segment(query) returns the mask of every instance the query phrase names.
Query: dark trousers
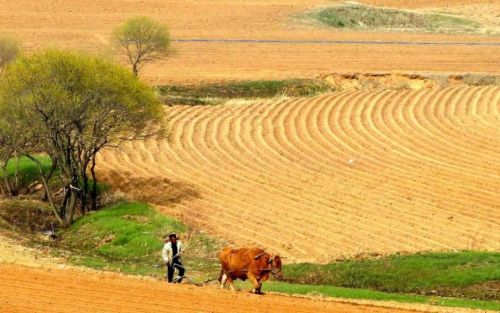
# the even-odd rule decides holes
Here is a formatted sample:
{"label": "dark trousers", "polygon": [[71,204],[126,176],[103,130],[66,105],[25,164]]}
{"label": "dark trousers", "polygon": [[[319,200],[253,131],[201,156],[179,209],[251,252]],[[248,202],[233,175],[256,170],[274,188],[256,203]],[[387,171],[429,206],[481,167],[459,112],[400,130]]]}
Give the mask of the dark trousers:
{"label": "dark trousers", "polygon": [[172,282],[173,280],[174,272],[176,268],[178,270],[178,274],[181,278],[175,282],[179,283],[181,282],[185,272],[185,269],[182,264],[181,261],[174,259],[171,265],[167,263],[167,276],[168,282]]}

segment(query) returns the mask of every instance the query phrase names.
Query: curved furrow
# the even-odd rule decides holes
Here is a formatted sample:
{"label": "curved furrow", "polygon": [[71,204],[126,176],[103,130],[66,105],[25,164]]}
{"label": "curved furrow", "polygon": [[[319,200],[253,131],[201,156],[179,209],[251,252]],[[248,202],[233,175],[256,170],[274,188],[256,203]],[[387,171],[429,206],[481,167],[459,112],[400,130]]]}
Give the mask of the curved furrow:
{"label": "curved furrow", "polygon": [[[313,146],[315,151],[323,151],[324,147],[320,145],[321,139],[325,135],[317,130],[319,125],[317,116],[314,114],[303,114],[299,113],[299,115],[306,116],[311,116],[311,121],[303,121],[302,128],[305,130],[301,133],[304,136],[303,141],[309,142],[311,146]],[[358,208],[359,212],[363,212],[366,216],[364,219],[365,224],[370,224],[383,225],[387,222],[386,218],[378,214],[379,206],[383,204],[377,199],[371,202],[376,205],[372,207],[368,205],[362,206]],[[415,233],[402,228],[397,229],[391,228],[393,232],[400,236],[400,238],[404,238],[400,244],[403,243],[409,245],[411,244],[407,238],[411,235],[414,235]],[[363,108],[368,98],[366,97],[360,101],[352,101],[354,105],[352,109],[356,107]],[[371,176],[366,179],[366,175],[352,175],[352,180],[359,180],[363,177],[365,181],[373,181],[373,177]],[[361,202],[363,198],[355,194],[348,195],[352,199],[357,199]],[[316,113],[318,112],[317,108],[321,105],[315,105]],[[351,116],[357,116],[360,114],[348,114]],[[393,199],[393,202],[397,203],[399,199]],[[316,133],[316,137],[311,136],[312,133]],[[387,226],[388,231],[391,226]],[[346,166],[344,161],[343,166]]]}
{"label": "curved furrow", "polygon": [[[286,128],[290,130],[287,135],[288,141],[299,151],[309,156],[321,170],[324,173],[337,169],[338,164],[333,164],[325,157],[314,149],[311,148],[313,143],[314,142],[304,143],[299,134],[304,131],[300,128],[301,123],[299,121],[301,117],[304,119],[308,118],[308,112],[315,103],[314,99],[313,101],[306,101],[299,103],[292,107],[290,111],[283,118],[284,121],[290,121]],[[323,203],[326,210],[333,210],[339,219],[340,225],[350,222],[353,223],[352,218],[348,221],[342,219],[342,210],[337,207],[333,208],[332,204],[336,202],[329,199],[329,195],[328,190],[324,190],[324,195],[319,197],[317,201],[319,205]],[[371,227],[366,227],[364,228],[358,228],[358,232],[364,236],[362,237],[369,237],[373,240],[376,233],[374,230],[368,229]],[[368,218],[359,215],[355,217],[362,222],[368,221]],[[380,238],[377,240],[381,241],[388,240],[387,238]],[[322,208],[318,205],[318,209]],[[328,201],[326,204],[324,200]]]}
{"label": "curved furrow", "polygon": [[[239,228],[246,226],[244,223],[248,223],[249,220],[252,221],[253,227],[248,227],[255,230],[255,224],[268,230],[276,227],[275,225],[267,223],[265,224],[254,216],[247,214],[242,218],[241,214],[235,213],[226,209],[227,202],[222,202],[221,203],[221,193],[215,191],[214,188],[206,188],[206,185],[210,186],[217,180],[212,177],[207,177],[203,168],[196,171],[198,164],[193,156],[194,155],[200,160],[200,153],[182,153],[177,152],[172,154],[182,163],[193,173],[189,176],[180,176],[184,179],[198,186],[203,187],[202,194],[203,199],[198,199],[195,201],[204,203],[219,210],[215,211],[219,216],[226,217],[223,219],[227,219],[234,221],[235,225],[241,225]],[[196,119],[190,117],[183,121],[189,125],[183,124],[172,127],[175,128],[181,128],[181,130],[173,139],[174,144],[187,141],[192,137],[192,130],[190,125],[198,125]],[[279,246],[283,244],[282,240],[277,242],[276,238],[267,235],[267,233],[261,234],[257,231],[250,231],[251,235],[243,236],[241,235],[236,238],[244,237],[248,240],[255,243],[255,238],[259,238],[259,243],[263,240],[270,243],[274,242],[274,246]],[[230,198],[225,195],[222,199],[229,200],[228,202],[231,203]],[[308,251],[303,251],[302,255],[308,255]],[[193,148],[193,143],[188,146]],[[274,231],[279,231],[279,229],[274,229]],[[200,115],[201,119],[204,116]],[[297,249],[298,252],[302,249]],[[185,148],[183,150],[187,152]]]}
{"label": "curved furrow", "polygon": [[[463,116],[457,116],[450,113],[456,106],[460,105],[462,101],[466,101],[474,95],[476,89],[468,88],[460,88],[459,93],[441,105],[435,107],[443,108],[436,113],[438,118],[443,118],[447,119],[442,123],[446,123],[449,128],[461,134],[464,141],[472,145],[477,144],[489,144],[493,138],[490,136],[485,136],[482,132],[472,135],[464,131]],[[490,150],[487,152],[496,153],[500,153],[500,148],[489,146]],[[485,113],[477,117],[482,120],[485,115],[490,116],[495,116],[489,113]],[[495,95],[499,95],[498,90],[495,93],[495,89],[491,89],[491,96]],[[487,123],[485,124],[491,127],[497,127]]]}
{"label": "curved furrow", "polygon": [[[252,173],[255,169],[244,166],[242,170],[240,162],[231,155],[230,151],[235,150],[233,144],[226,139],[232,137],[229,129],[226,133],[220,125],[226,125],[234,126],[231,120],[226,120],[221,116],[217,119],[217,123],[212,128],[218,131],[210,132],[208,129],[207,133],[211,133],[211,140],[205,140],[211,142],[216,157],[221,157],[225,160],[230,160],[236,165],[240,165],[231,169],[232,175],[238,175],[234,178],[234,182],[231,184],[233,187],[241,185],[241,190],[243,190],[247,193],[245,201],[248,207],[254,200],[258,203],[265,203],[265,200],[271,201],[277,206],[286,206],[286,199],[279,195],[278,191],[273,192],[269,191],[269,187],[263,186],[253,186],[255,183],[255,178],[248,178],[248,172]],[[298,213],[290,218],[297,220],[302,219],[306,222],[314,225],[315,221],[309,217],[304,217],[303,214]],[[268,213],[266,208],[260,208],[257,204],[253,210],[253,211],[264,216]],[[300,228],[297,228],[293,236],[297,236],[300,232]],[[242,116],[243,114],[234,114],[227,117]],[[292,225],[289,225],[292,229],[296,228]],[[248,154],[244,153],[240,156],[245,156]],[[326,237],[319,238],[323,240],[328,237]]]}
{"label": "curved furrow", "polygon": [[[346,142],[348,142],[351,138],[351,136],[344,134],[345,139],[343,140]],[[342,133],[342,129],[344,128],[340,127],[337,131],[339,132],[337,133]],[[333,120],[339,120],[339,118],[337,117],[333,117]]]}
{"label": "curved furrow", "polygon": [[[350,155],[356,155],[359,160],[359,155],[363,155],[363,147],[357,147],[359,146],[354,147],[346,146],[346,149],[351,151]],[[339,137],[342,133],[342,129],[340,122],[336,133],[330,130],[330,138],[341,138]],[[366,171],[362,173],[361,172],[357,173],[358,177],[362,177],[365,175],[369,175],[375,179],[375,176],[371,175],[376,175],[377,171],[374,169],[374,174],[370,173],[370,171]],[[363,196],[360,193],[356,198],[356,194],[351,194],[348,198],[360,199],[362,203],[366,206],[367,202],[361,200]],[[339,110],[337,118],[333,118],[334,121],[339,121],[341,116],[347,116],[349,115]],[[379,207],[375,206],[371,210],[375,213],[371,218],[374,216],[379,216],[376,213]],[[346,144],[350,140],[344,140],[340,139],[339,143]],[[416,244],[421,244],[421,242],[412,242],[411,245],[413,246]],[[344,110],[345,106],[341,104],[337,106]],[[332,123],[327,122],[326,129],[328,129]],[[377,199],[373,199],[372,203],[377,204],[378,200]],[[348,134],[344,134],[343,137],[352,137]],[[360,92],[358,95],[359,97],[363,96],[363,93]],[[327,112],[326,116],[330,116],[331,112]],[[365,160],[370,158],[365,158],[364,162],[366,167],[366,162]],[[392,229],[389,227],[386,228],[390,231]],[[358,102],[354,100],[350,102]],[[367,217],[370,218],[370,216]]]}
{"label": "curved furrow", "polygon": [[[450,194],[446,193],[447,197],[443,195],[439,198],[434,192],[433,194],[427,193],[425,189],[419,192],[421,195],[428,194],[430,199],[439,199],[438,205],[434,204],[429,205],[424,212],[433,214],[436,226],[435,229],[439,230],[441,229],[438,225],[445,223],[449,223],[447,212],[442,209],[446,207],[452,207],[456,202],[456,194],[459,194],[463,189],[458,188],[461,186],[456,186],[457,192]],[[394,121],[387,127],[397,135],[403,135],[407,133],[411,135],[414,130],[410,127],[404,127],[409,125],[405,123],[398,123]],[[398,105],[395,100],[389,108],[389,116],[399,116],[398,120],[403,120],[402,116],[404,107],[403,105]],[[454,212],[454,215],[460,217],[461,225],[466,226],[472,226],[478,221],[462,215],[460,212]],[[457,227],[447,231],[445,238],[452,240],[450,233],[461,234],[462,232],[461,227]],[[442,181],[437,181],[433,178],[424,179],[420,179],[420,181],[435,182],[436,186],[427,189],[439,190]],[[413,179],[417,176],[413,173],[412,177]],[[421,93],[412,92],[413,95]],[[450,175],[448,179],[453,179]],[[426,147],[425,143],[422,147]],[[406,171],[410,171],[409,167]]]}
{"label": "curved furrow", "polygon": [[[454,96],[461,88],[450,88],[448,93],[443,93],[442,98],[434,98],[435,100],[429,102],[425,109],[424,114],[432,127],[428,129],[429,133],[434,133],[437,138],[443,143],[447,143],[443,148],[447,149],[450,153],[460,151],[468,155],[457,160],[456,164],[462,164],[473,165],[472,158],[479,158],[487,161],[481,151],[474,149],[479,139],[477,134],[470,134],[464,130],[463,125],[458,126],[451,122],[451,119],[440,117],[437,112],[439,107],[445,106],[452,99],[459,100],[454,105],[459,105],[466,102],[471,109],[475,107],[475,103],[479,100],[482,95],[483,88],[474,89],[474,92],[467,97]],[[471,173],[476,174],[474,170],[467,170]],[[466,116],[474,117],[472,113]],[[443,139],[440,139],[444,136],[447,136]],[[450,155],[445,154],[445,157]]]}
{"label": "curved furrow", "polygon": [[[386,132],[374,133],[377,123],[373,121],[375,119],[380,121],[385,118],[387,112],[382,111],[390,105],[394,105],[401,106],[398,96],[394,97],[394,93],[391,92],[387,93],[381,93],[379,97],[367,97],[367,104],[359,107],[359,112],[351,113],[351,121],[350,125],[353,130],[351,137],[356,142],[361,142],[365,140],[365,147],[376,154],[374,158],[380,165],[380,169],[385,169],[383,172],[384,181],[379,182],[375,188],[384,194],[384,201],[389,204],[387,209],[399,212],[392,220],[400,220],[403,229],[407,228],[406,223],[409,221],[417,222],[423,226],[416,229],[410,228],[405,230],[410,233],[414,237],[424,238],[430,232],[435,230],[428,224],[421,223],[428,219],[428,212],[432,212],[432,207],[427,205],[424,211],[414,211],[413,204],[408,198],[408,189],[413,189],[418,198],[433,196],[426,193],[428,191],[419,185],[415,185],[411,180],[412,176],[419,173],[412,172],[412,167],[416,164],[410,153],[404,153],[399,145],[394,143],[390,137],[390,133]],[[440,242],[441,243],[451,247],[453,242],[443,238]],[[439,246],[439,242],[426,238],[432,245]],[[406,93],[397,93],[405,97]],[[379,113],[374,115],[374,110]],[[403,136],[402,141],[407,140]],[[406,185],[404,189],[400,187]]]}
{"label": "curved furrow", "polygon": [[[235,183],[228,183],[228,177],[220,174],[226,170],[218,167],[217,171],[212,171],[210,177],[208,177],[213,183],[217,182],[221,185],[223,189],[231,189],[236,192],[239,192],[238,195],[246,195],[246,198],[241,200],[235,197],[229,197],[223,193],[218,193],[217,197],[226,198],[233,207],[236,206],[248,207],[252,210],[242,210],[239,212],[244,218],[246,222],[250,221],[255,225],[261,225],[266,226],[269,230],[277,227],[273,222],[268,220],[267,212],[258,205],[253,205],[250,196],[243,187],[238,186],[236,178]],[[204,146],[204,140],[201,140],[203,136],[198,136],[199,140],[190,142],[191,153],[196,156],[192,160],[201,160],[203,161],[192,165],[193,167],[206,168],[206,164],[211,164],[210,155],[211,157],[210,149]],[[206,121],[202,116],[201,118],[202,122],[193,119],[191,121],[193,126],[198,126],[200,133],[205,133],[204,129]],[[293,238],[301,238],[305,236],[301,231],[299,227],[291,224],[290,229],[296,228]],[[187,139],[195,137],[190,134],[189,123],[186,127],[188,131]],[[201,169],[199,172],[200,180],[205,174]],[[205,148],[205,154],[198,151],[201,147]],[[213,158],[217,159],[217,154]],[[223,181],[225,177],[227,181]]]}
{"label": "curved furrow", "polygon": [[[441,132],[434,130],[434,125],[431,118],[427,119],[428,123],[424,125],[422,124],[422,120],[415,117],[419,114],[409,114],[410,117],[413,117],[411,121],[415,125],[424,133],[433,140],[429,144],[433,142],[442,144],[443,148],[450,145],[450,143],[441,139],[440,136],[443,132]],[[453,164],[458,162],[451,162],[450,158],[448,158],[448,163],[445,157],[445,159],[433,164],[439,163],[440,168],[443,168],[450,172],[453,171],[465,178],[470,176],[475,177],[475,172],[467,168],[457,165]],[[482,194],[485,195],[495,196],[487,190],[476,189],[473,194],[471,192],[471,197],[476,199],[477,201],[481,201],[481,197],[478,196]],[[425,115],[425,109],[423,105],[419,105],[422,107],[417,110],[421,115]],[[455,157],[456,152],[454,153],[452,152],[459,150],[454,144],[454,148],[450,152],[450,156]],[[490,179],[490,176],[493,180],[496,178],[488,173],[484,173],[483,175]],[[439,97],[432,97],[432,100],[425,103],[432,103],[428,105],[431,105],[435,101],[434,99]]]}
{"label": "curved furrow", "polygon": [[[388,98],[392,98],[393,93],[389,92],[383,92],[379,93],[375,93],[370,97],[365,97],[365,101],[358,106],[360,111],[355,114],[352,110],[356,108],[351,106],[350,111],[346,111],[346,116],[349,116],[349,120],[344,129],[351,129],[349,138],[353,142],[361,144],[369,151],[374,154],[370,163],[373,167],[374,173],[384,170],[383,181],[380,181],[376,188],[385,195],[383,199],[388,210],[397,212],[397,215],[393,216],[392,221],[398,220],[398,216],[401,220],[401,225],[416,219],[419,221],[426,217],[419,214],[415,214],[408,206],[408,200],[403,196],[406,190],[399,187],[402,181],[407,179],[406,171],[402,170],[405,166],[405,159],[407,156],[403,153],[398,157],[394,157],[393,152],[398,152],[398,146],[393,144],[391,140],[388,140],[387,133],[380,133],[378,137],[374,135],[370,132],[376,128],[376,123],[369,118],[382,120],[384,116],[373,117],[372,111],[376,108],[385,107],[380,104],[384,104]],[[417,236],[431,245],[443,248],[447,247],[447,245],[425,237],[425,235],[429,233],[429,229],[422,227],[413,230],[412,237]]]}
{"label": "curved furrow", "polygon": [[[427,153],[423,156],[425,156],[426,160],[430,161],[432,165],[434,170],[438,171],[439,174],[434,176],[432,180],[427,180],[428,183],[434,183],[434,187],[431,189],[435,192],[444,191],[442,186],[446,186],[446,195],[450,195],[449,200],[450,202],[454,202],[453,194],[459,194],[460,192],[464,192],[464,188],[459,185],[455,181],[455,174],[448,172],[451,172],[450,168],[446,168],[441,165],[437,167],[434,161],[436,159],[428,156],[433,155],[427,152],[433,149],[428,149],[432,144],[432,142],[427,142],[429,143],[419,144],[420,148],[419,151],[424,151]],[[391,125],[383,125],[379,127],[381,127],[385,133],[394,132],[396,137],[401,133],[396,131],[395,132],[395,127],[391,127]],[[472,198],[480,199],[478,195],[474,194],[473,193]],[[461,171],[454,168],[454,172],[461,173]],[[480,193],[483,191],[479,189],[474,192]],[[443,194],[440,199],[447,199]],[[423,120],[422,118],[418,118],[419,121]],[[423,101],[419,103],[426,103],[426,101]],[[415,138],[421,139],[421,136]],[[420,143],[417,140],[416,143]]]}

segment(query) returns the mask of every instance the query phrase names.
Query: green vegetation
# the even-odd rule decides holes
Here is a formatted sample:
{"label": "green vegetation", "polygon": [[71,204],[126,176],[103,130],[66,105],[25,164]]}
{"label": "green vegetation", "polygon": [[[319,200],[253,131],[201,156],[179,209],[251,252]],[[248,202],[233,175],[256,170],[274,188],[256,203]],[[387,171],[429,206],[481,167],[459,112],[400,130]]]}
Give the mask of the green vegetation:
{"label": "green vegetation", "polygon": [[378,8],[359,5],[345,5],[326,8],[306,15],[306,17],[314,19],[328,26],[339,28],[362,29],[376,29],[383,30],[387,29],[408,30],[412,30],[432,32],[460,32],[475,31],[480,27],[480,23],[463,18],[454,16],[432,13],[417,13],[399,10]]}
{"label": "green vegetation", "polygon": [[324,265],[306,264],[297,264],[287,265],[284,269],[284,275],[288,282],[308,284],[337,286],[355,288],[366,288],[389,292],[414,293],[432,295],[465,297],[476,299],[500,300],[500,253],[480,252],[465,251],[466,252],[435,253],[408,255],[397,255],[377,259],[349,260]]}
{"label": "green vegetation", "polygon": [[[31,156],[38,169],[40,182],[44,185],[47,192],[45,199],[49,203],[54,215],[61,226],[67,227],[73,222],[77,210],[83,214],[89,211],[98,209],[98,191],[89,180],[98,181],[95,172],[96,156],[101,149],[110,146],[118,146],[123,140],[140,139],[153,135],[161,134],[164,126],[162,105],[151,88],[120,66],[96,57],[65,51],[49,50],[18,58],[7,67],[0,81],[0,166],[14,155]],[[43,174],[43,165],[34,157],[41,153],[50,157],[60,170],[57,176],[64,188],[63,199],[56,200],[58,193],[52,194],[48,184],[51,173]],[[18,195],[13,192],[9,192],[11,198]]]}
{"label": "green vegetation", "polygon": [[345,288],[321,285],[313,285],[293,284],[282,282],[271,282],[264,284],[263,291],[268,291],[292,294],[315,296],[323,296],[350,299],[361,299],[381,301],[392,301],[404,303],[418,303],[452,307],[458,307],[479,309],[500,311],[500,302],[496,301],[487,301],[441,297],[417,295],[399,294],[389,293],[364,289]]}
{"label": "green vegetation", "polygon": [[[37,166],[30,158],[24,157],[19,158],[19,162],[17,165],[16,159],[12,158],[7,163],[6,171],[9,178],[13,178],[15,174],[17,167],[18,171],[19,183],[19,188],[27,187],[30,184],[37,180],[39,175]],[[52,164],[51,159],[46,156],[37,156],[37,158],[40,162],[45,172],[49,171]],[[3,179],[4,173],[0,167],[0,179]]]}
{"label": "green vegetation", "polygon": [[117,48],[123,52],[132,67],[133,74],[137,76],[142,66],[148,62],[156,60],[165,56],[169,53],[170,37],[167,26],[161,24],[146,16],[131,17],[123,24],[115,29],[113,33],[113,40]]}
{"label": "green vegetation", "polygon": [[192,271],[208,273],[214,276],[218,269],[214,255],[218,249],[217,242],[203,234],[194,232],[176,220],[158,213],[146,204],[140,203],[121,203],[112,207],[97,211],[80,218],[67,230],[61,232],[60,237],[59,247],[73,252],[70,258],[72,263],[99,269],[116,270],[134,274],[149,275],[160,277],[164,275],[164,266],[161,257],[162,241],[166,234],[174,231],[182,234],[181,240],[187,241],[184,262]]}
{"label": "green vegetation", "polygon": [[289,80],[266,80],[244,81],[205,84],[203,85],[170,85],[157,87],[163,98],[164,103],[169,105],[178,104],[194,105],[215,104],[219,104],[228,99],[244,99],[271,98],[279,96],[296,97],[300,97],[311,96],[333,90],[326,82],[321,80],[309,79],[291,79]]}

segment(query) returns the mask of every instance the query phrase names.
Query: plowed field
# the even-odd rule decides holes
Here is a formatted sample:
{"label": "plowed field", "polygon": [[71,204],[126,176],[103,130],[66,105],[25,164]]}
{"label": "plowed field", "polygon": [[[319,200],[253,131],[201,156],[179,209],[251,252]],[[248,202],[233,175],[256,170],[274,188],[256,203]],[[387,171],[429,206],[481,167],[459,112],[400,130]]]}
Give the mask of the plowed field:
{"label": "plowed field", "polygon": [[[294,16],[317,7],[332,4],[329,0],[283,1],[247,0],[243,1],[215,0],[156,0],[138,1],[116,0],[112,1],[80,0],[63,1],[49,0],[0,0],[0,31],[17,35],[28,51],[47,46],[57,46],[87,50],[108,55],[117,55],[110,48],[110,35],[113,28],[132,15],[148,15],[170,26],[172,37],[176,39],[251,39],[307,41],[314,40],[365,41],[365,44],[346,43],[340,44],[268,43],[173,42],[174,53],[166,60],[144,68],[143,77],[152,83],[181,82],[208,80],[303,77],[334,72],[367,71],[474,72],[500,73],[500,46],[424,45],[396,45],[370,44],[374,42],[499,42],[498,37],[393,33],[355,32],[336,30],[300,22]],[[465,1],[440,1],[404,1],[405,5],[421,8],[430,7],[434,10],[460,8]],[[498,19],[494,12],[498,12],[499,1],[487,1],[485,10],[476,2],[473,13],[483,10],[487,16],[481,19]],[[396,1],[376,1],[377,5],[393,5]]]}
{"label": "plowed field", "polygon": [[186,221],[210,230],[215,235],[243,244],[259,244],[278,252],[292,260],[326,262],[337,257],[367,253],[459,249],[500,250],[500,87],[458,87],[444,89],[412,91],[350,92],[322,95],[317,97],[255,104],[194,107],[178,106],[167,109],[171,130],[171,140],[151,140],[127,143],[119,151],[107,151],[100,156],[100,174],[114,185],[143,199],[162,205],[171,211],[180,212]]}
{"label": "plowed field", "polygon": [[110,312],[142,312],[287,312],[325,312],[346,313],[355,312],[388,313],[392,312],[397,313],[414,312],[413,310],[395,309],[361,305],[269,295],[261,296],[241,292],[221,291],[209,287],[203,288],[199,287],[176,285],[169,285],[163,282],[135,279],[107,273],[89,273],[76,270],[55,270],[37,269],[25,267],[4,266],[0,265],[0,311],[4,313],[37,312],[96,312],[101,313]]}
{"label": "plowed field", "polygon": [[476,312],[478,310],[440,307],[423,304],[404,304],[391,302],[359,303],[335,302],[331,300],[304,298],[268,294],[263,296],[253,295],[243,291],[234,293],[227,290],[223,291],[210,287],[197,287],[182,285],[169,285],[165,283],[148,279],[133,278],[105,272],[82,271],[77,269],[38,269],[0,264],[0,312],[5,313],[46,312],[57,313],[64,312],[115,313],[139,312],[143,313],[162,312],[208,312],[212,313],[239,312],[294,312],[375,313],[399,313],[422,312],[449,313],[465,313]]}

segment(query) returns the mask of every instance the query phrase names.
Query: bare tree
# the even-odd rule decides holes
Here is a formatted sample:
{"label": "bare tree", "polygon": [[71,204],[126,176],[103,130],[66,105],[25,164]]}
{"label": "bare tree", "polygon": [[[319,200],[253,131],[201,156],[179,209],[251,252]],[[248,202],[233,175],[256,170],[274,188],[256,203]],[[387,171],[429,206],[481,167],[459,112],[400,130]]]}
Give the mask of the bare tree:
{"label": "bare tree", "polygon": [[133,74],[137,76],[140,70],[145,63],[165,57],[169,53],[170,39],[168,28],[148,17],[139,16],[129,19],[122,25],[116,28],[113,34],[113,40],[118,48],[125,54],[132,67]]}

